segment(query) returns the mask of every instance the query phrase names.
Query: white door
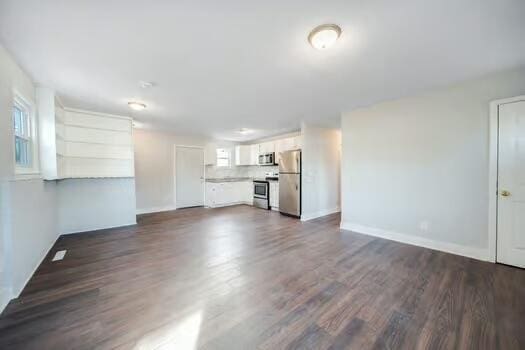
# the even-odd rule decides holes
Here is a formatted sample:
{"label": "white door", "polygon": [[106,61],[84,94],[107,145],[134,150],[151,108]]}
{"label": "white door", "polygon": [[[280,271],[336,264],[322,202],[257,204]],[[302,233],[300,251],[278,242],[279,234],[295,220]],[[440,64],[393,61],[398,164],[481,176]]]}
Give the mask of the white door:
{"label": "white door", "polygon": [[204,205],[204,152],[202,148],[176,146],[176,163],[175,167],[176,177],[176,204],[177,208],[183,208],[187,207],[200,206]]}
{"label": "white door", "polygon": [[497,261],[506,264],[525,267],[525,100],[512,103],[499,105],[499,135],[498,158],[498,202],[497,225]]}

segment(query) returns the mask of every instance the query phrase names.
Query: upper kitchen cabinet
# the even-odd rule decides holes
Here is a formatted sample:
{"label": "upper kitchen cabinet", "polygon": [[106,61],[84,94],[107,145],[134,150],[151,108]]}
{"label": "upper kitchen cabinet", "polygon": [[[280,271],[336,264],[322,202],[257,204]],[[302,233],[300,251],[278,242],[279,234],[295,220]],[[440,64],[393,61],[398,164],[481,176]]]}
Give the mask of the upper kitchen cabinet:
{"label": "upper kitchen cabinet", "polygon": [[253,144],[248,146],[250,146],[250,157],[251,165],[258,165],[259,159],[259,154],[260,149],[259,144]]}
{"label": "upper kitchen cabinet", "polygon": [[128,117],[104,114],[72,109],[63,108],[58,102],[53,91],[45,88],[38,88],[37,93],[37,101],[39,112],[39,129],[41,137],[41,165],[43,178],[49,180],[74,178],[134,177],[134,162],[132,128],[132,119]]}
{"label": "upper kitchen cabinet", "polygon": [[213,143],[209,143],[205,145],[204,152],[204,157],[205,165],[216,165],[217,161],[217,145]]}
{"label": "upper kitchen cabinet", "polygon": [[235,165],[239,166],[250,165],[252,164],[251,153],[251,145],[239,145],[235,146]]}
{"label": "upper kitchen cabinet", "polygon": [[235,165],[240,166],[257,165],[259,152],[259,145],[236,145],[235,148]]}
{"label": "upper kitchen cabinet", "polygon": [[303,136],[299,135],[291,138],[291,145],[290,150],[297,150],[302,148],[302,137]]}
{"label": "upper kitchen cabinet", "polygon": [[260,154],[269,153],[275,152],[275,145],[274,141],[267,141],[269,142],[264,142],[260,144],[259,145],[259,152]]}
{"label": "upper kitchen cabinet", "polygon": [[294,136],[296,137],[291,137],[275,140],[275,142],[276,163],[279,164],[280,160],[280,153],[286,151],[292,150],[296,150],[301,148],[301,136]]}
{"label": "upper kitchen cabinet", "polygon": [[259,144],[253,144],[251,145],[239,145],[235,146],[235,164],[238,166],[258,165],[259,148]]}

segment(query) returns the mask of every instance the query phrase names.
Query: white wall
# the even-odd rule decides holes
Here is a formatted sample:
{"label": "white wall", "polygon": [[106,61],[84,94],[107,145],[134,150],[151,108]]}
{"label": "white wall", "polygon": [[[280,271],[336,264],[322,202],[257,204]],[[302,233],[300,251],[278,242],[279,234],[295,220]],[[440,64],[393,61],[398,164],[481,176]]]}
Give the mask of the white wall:
{"label": "white wall", "polygon": [[12,118],[13,89],[34,102],[35,98],[35,89],[31,80],[20,68],[5,50],[0,45],[0,204],[0,226],[1,232],[0,247],[1,251],[0,262],[0,311],[10,299],[17,296],[40,262],[58,236],[57,225],[55,183],[44,183],[41,179],[23,180],[15,180],[14,175],[14,164]]}
{"label": "white wall", "polygon": [[307,220],[340,211],[340,165],[341,143],[341,133],[339,129],[324,128],[308,125],[303,123],[301,128],[302,140],[302,220]]}
{"label": "white wall", "polygon": [[525,94],[525,68],[513,71],[504,72],[430,92],[422,95],[383,103],[359,110],[343,113],[342,120],[343,153],[342,160],[342,227],[353,230],[483,259],[488,258],[488,190],[489,104],[491,100]]}
{"label": "white wall", "polygon": [[13,93],[14,89],[31,102],[35,103],[35,88],[29,76],[25,74],[0,44],[0,313],[10,299],[17,297],[60,233],[66,233],[131,224],[135,222],[135,187],[133,178],[119,179],[91,179],[56,181],[44,181],[40,178],[21,179],[14,174],[13,128],[12,113]]}
{"label": "white wall", "polygon": [[70,179],[58,181],[58,221],[60,234],[67,234],[136,224],[136,211],[135,182],[134,178],[105,178],[103,179]]}
{"label": "white wall", "polygon": [[207,139],[199,137],[181,136],[172,133],[140,129],[134,129],[135,172],[136,200],[137,213],[141,213],[152,212],[175,209],[174,170],[174,145],[199,146],[205,147]]}
{"label": "white wall", "polygon": [[45,182],[41,180],[32,180],[28,181],[11,181],[10,192],[11,223],[12,232],[11,247],[12,269],[12,289],[15,296],[19,294],[29,279],[58,237],[57,222],[57,211],[56,184],[52,182]]}

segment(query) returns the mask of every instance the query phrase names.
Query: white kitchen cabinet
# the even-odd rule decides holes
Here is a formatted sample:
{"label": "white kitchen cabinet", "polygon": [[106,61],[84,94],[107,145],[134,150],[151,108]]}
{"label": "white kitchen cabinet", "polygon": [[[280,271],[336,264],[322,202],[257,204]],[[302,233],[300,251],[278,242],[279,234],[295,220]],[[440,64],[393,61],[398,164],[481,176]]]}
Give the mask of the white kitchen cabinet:
{"label": "white kitchen cabinet", "polygon": [[299,136],[292,137],[291,143],[291,147],[290,150],[294,150],[301,149],[302,147],[302,137],[301,135],[297,135]]}
{"label": "white kitchen cabinet", "polygon": [[253,165],[252,150],[252,145],[238,145],[236,146],[235,147],[235,164],[238,166]]}
{"label": "white kitchen cabinet", "polygon": [[216,198],[216,192],[217,188],[216,183],[206,182],[205,185],[205,205],[208,207],[213,207],[215,206]]}
{"label": "white kitchen cabinet", "polygon": [[260,149],[259,144],[252,144],[254,145],[250,145],[250,165],[258,165],[259,159]]}
{"label": "white kitchen cabinet", "polygon": [[213,143],[209,143],[205,145],[204,152],[204,157],[205,165],[216,165],[217,161],[217,145]]}
{"label": "white kitchen cabinet", "polygon": [[280,164],[280,153],[290,149],[291,145],[290,142],[290,138],[284,138],[286,139],[281,139],[277,140],[274,142],[275,146],[275,154],[276,164]]}
{"label": "white kitchen cabinet", "polygon": [[216,207],[240,204],[252,204],[253,199],[252,186],[252,181],[242,181],[238,182],[206,182],[206,205],[210,207]]}
{"label": "white kitchen cabinet", "polygon": [[280,156],[279,153],[284,151],[301,149],[302,145],[302,135],[296,135],[298,136],[288,137],[271,141],[264,142],[259,144],[245,145],[240,145],[235,147],[236,157],[236,165],[258,165],[258,160],[259,154],[268,153],[275,153],[276,157],[276,163],[278,164],[280,160]]}
{"label": "white kitchen cabinet", "polygon": [[279,164],[280,160],[280,153],[285,151],[301,149],[301,136],[296,136],[294,137],[290,137],[276,140],[275,143],[276,163]]}
{"label": "white kitchen cabinet", "polygon": [[221,206],[229,202],[228,193],[228,189],[225,185],[227,183],[216,183],[206,182],[206,202],[208,206],[213,207],[217,206]]}
{"label": "white kitchen cabinet", "polygon": [[279,207],[279,183],[277,182],[270,182],[270,205],[272,208],[277,210]]}
{"label": "white kitchen cabinet", "polygon": [[251,205],[253,205],[253,182],[251,181],[247,181],[243,182],[240,182],[241,186],[240,190],[242,191],[242,202]]}
{"label": "white kitchen cabinet", "polygon": [[260,144],[259,145],[259,150],[261,154],[266,153],[270,153],[275,152],[275,146],[274,141],[267,141],[269,142],[264,142]]}
{"label": "white kitchen cabinet", "polygon": [[224,183],[220,183],[219,186],[219,191],[217,195],[217,201],[220,205],[224,205],[231,204],[235,203],[234,183],[228,182]]}

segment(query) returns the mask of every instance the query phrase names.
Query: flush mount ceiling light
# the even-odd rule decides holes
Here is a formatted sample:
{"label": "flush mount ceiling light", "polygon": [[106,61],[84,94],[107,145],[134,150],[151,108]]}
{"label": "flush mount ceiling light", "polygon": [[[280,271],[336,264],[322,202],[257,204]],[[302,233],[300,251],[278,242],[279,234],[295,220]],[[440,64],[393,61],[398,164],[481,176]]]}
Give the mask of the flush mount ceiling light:
{"label": "flush mount ceiling light", "polygon": [[138,111],[144,110],[146,107],[147,106],[143,103],[133,101],[129,101],[131,102],[128,102],[128,106],[132,109]]}
{"label": "flush mount ceiling light", "polygon": [[151,88],[155,86],[155,83],[147,81],[140,81],[139,84],[140,87],[144,89],[146,89]]}
{"label": "flush mount ceiling light", "polygon": [[238,130],[239,133],[243,135],[247,135],[253,133],[253,130],[245,128],[242,128]]}
{"label": "flush mount ceiling light", "polygon": [[320,50],[324,50],[332,46],[337,40],[340,36],[342,31],[340,27],[334,24],[325,24],[317,27],[312,30],[308,36],[308,40],[311,45],[316,49]]}

